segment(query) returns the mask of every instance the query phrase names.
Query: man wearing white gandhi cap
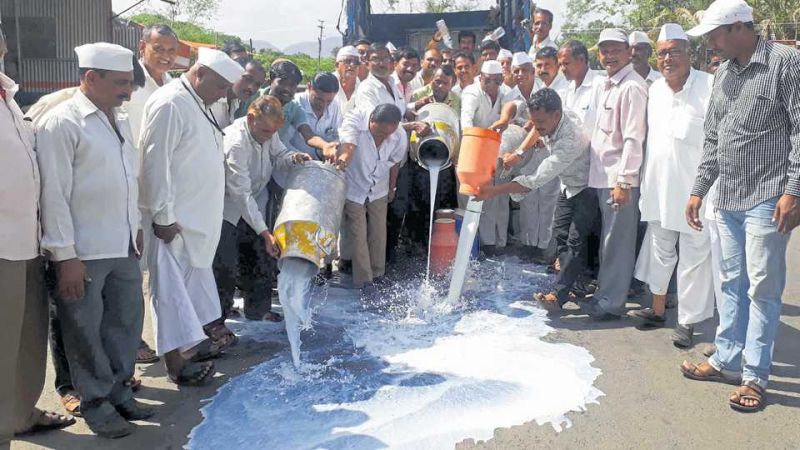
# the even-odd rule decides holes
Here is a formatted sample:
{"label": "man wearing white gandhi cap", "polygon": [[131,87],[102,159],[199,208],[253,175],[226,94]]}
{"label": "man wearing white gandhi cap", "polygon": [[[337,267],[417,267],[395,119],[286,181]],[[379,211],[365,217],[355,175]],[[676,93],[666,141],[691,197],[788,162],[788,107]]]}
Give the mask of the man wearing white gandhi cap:
{"label": "man wearing white gandhi cap", "polygon": [[227,94],[229,88],[242,76],[244,69],[224,53],[214,49],[200,48],[197,62],[189,71],[153,94],[145,107],[140,146],[144,154],[141,189],[143,221],[147,239],[147,258],[157,353],[164,355],[170,380],[180,385],[196,386],[208,380],[214,375],[213,363],[190,363],[189,359],[205,359],[219,354],[221,349],[217,343],[207,340],[202,327],[220,317],[220,304],[211,266],[220,236],[225,186],[223,143],[223,133],[210,110],[210,106]]}
{"label": "man wearing white gandhi cap", "polygon": [[55,265],[57,287],[53,293],[59,312],[65,349],[74,385],[82,401],[81,411],[89,428],[99,436],[113,438],[129,434],[134,426],[127,421],[147,419],[154,411],[133,399],[130,385],[143,319],[142,279],[137,259],[141,256],[142,236],[138,199],[139,160],[126,115],[119,114],[118,107],[130,98],[133,87],[133,55],[130,50],[109,43],[94,43],[75,48],[80,70],[80,88],[70,99],[59,105],[41,121],[37,130],[38,154],[42,185],[41,199],[42,247]]}
{"label": "man wearing white gandhi cap", "polygon": [[[499,119],[504,97],[509,92],[509,88],[503,84],[502,66],[498,61],[490,60],[484,62],[481,67],[480,81],[464,88],[462,94],[461,124],[463,129],[474,127],[489,128]],[[485,252],[491,254],[499,247],[502,248],[506,246],[509,215],[509,198],[506,193],[484,202],[479,228],[481,243]]]}
{"label": "man wearing white gandhi cap", "polygon": [[676,346],[683,348],[691,346],[693,325],[713,317],[714,309],[714,281],[720,277],[712,271],[711,243],[708,228],[700,231],[691,229],[685,219],[684,211],[703,151],[704,139],[703,124],[711,94],[713,76],[692,68],[688,37],[679,24],[668,23],[661,28],[656,50],[658,65],[665,78],[654,81],[649,90],[647,151],[645,152],[640,190],[641,221],[649,223],[633,276],[648,284],[653,297],[652,307],[634,312],[634,315],[644,320],[644,327],[663,326],[667,291],[671,276],[677,264],[678,321],[672,340]]}
{"label": "man wearing white gandhi cap", "polygon": [[658,71],[652,69],[649,63],[649,59],[653,52],[653,50],[650,39],[647,34],[641,31],[633,31],[629,36],[629,44],[634,68],[645,80],[648,85],[652,85],[652,83],[662,77]]}
{"label": "man wearing white gandhi cap", "polygon": [[354,95],[356,90],[360,83],[358,76],[358,71],[359,67],[362,63],[360,55],[354,46],[344,46],[337,52],[335,65],[336,69],[334,74],[339,81],[340,87],[334,100],[338,104],[343,116],[354,108]]}

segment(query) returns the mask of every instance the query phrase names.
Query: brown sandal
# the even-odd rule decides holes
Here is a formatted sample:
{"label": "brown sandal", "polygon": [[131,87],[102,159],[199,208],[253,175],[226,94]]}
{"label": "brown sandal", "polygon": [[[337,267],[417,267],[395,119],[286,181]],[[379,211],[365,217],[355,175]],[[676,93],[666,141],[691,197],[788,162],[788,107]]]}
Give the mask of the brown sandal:
{"label": "brown sandal", "polygon": [[741,383],[741,379],[731,378],[726,376],[721,372],[717,370],[707,362],[703,362],[697,365],[684,361],[681,365],[680,369],[684,377],[694,380],[699,381],[717,382],[726,384],[737,385]]}
{"label": "brown sandal", "polygon": [[[757,412],[764,408],[764,397],[765,391],[763,388],[753,381],[747,381],[734,391],[729,398],[729,403],[732,409],[742,412]],[[755,402],[755,405],[746,405],[742,402],[747,400]]]}
{"label": "brown sandal", "polygon": [[79,396],[74,391],[70,391],[61,397],[61,402],[66,412],[71,415],[77,417],[82,417],[81,408],[81,400]]}
{"label": "brown sandal", "polygon": [[154,363],[159,361],[160,359],[156,354],[156,352],[149,347],[143,340],[137,350],[135,363],[140,364],[149,364]]}
{"label": "brown sandal", "polygon": [[48,411],[39,411],[39,416],[35,423],[31,425],[28,429],[14,435],[24,435],[46,431],[62,429],[70,426],[76,423],[75,417],[61,415],[57,413]]}
{"label": "brown sandal", "polygon": [[534,294],[534,299],[545,309],[550,313],[556,313],[561,311],[562,307],[558,300],[557,294],[554,292],[547,293],[538,293]]}

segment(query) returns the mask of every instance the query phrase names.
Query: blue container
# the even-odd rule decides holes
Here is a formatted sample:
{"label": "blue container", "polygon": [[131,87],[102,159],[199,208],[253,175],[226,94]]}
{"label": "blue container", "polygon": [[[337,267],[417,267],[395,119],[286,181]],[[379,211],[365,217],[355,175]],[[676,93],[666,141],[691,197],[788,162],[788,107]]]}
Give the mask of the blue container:
{"label": "blue container", "polygon": [[[473,244],[470,254],[471,258],[477,258],[479,254],[479,232],[476,232],[475,238]],[[457,210],[455,217],[455,224],[456,232],[460,235],[462,225],[463,221],[463,211]]]}

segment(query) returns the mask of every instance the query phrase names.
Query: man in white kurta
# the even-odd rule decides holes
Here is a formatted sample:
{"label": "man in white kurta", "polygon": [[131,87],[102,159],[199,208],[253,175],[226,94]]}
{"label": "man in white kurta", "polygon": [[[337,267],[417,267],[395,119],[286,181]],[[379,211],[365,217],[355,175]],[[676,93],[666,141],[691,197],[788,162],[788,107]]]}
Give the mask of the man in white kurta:
{"label": "man in white kurta", "polygon": [[[154,318],[156,351],[160,354],[168,354],[166,361],[170,375],[174,380],[192,382],[198,380],[182,378],[181,372],[185,365],[176,351],[189,349],[206,338],[202,326],[221,316],[219,300],[211,267],[219,239],[225,188],[223,137],[211,116],[210,105],[222,97],[243,72],[242,67],[220,51],[201,49],[198,63],[186,74],[154,93],[145,109],[141,146],[144,152],[142,176],[142,193],[145,224],[151,234],[147,253]],[[203,378],[207,372],[193,375]]]}
{"label": "man in white kurta", "polygon": [[41,206],[43,235],[42,246],[56,266],[57,287],[54,293],[58,309],[65,350],[73,383],[81,399],[81,411],[90,429],[100,436],[113,438],[129,434],[133,427],[126,421],[146,419],[154,412],[133,399],[130,385],[143,319],[142,279],[137,259],[140,254],[141,240],[138,188],[139,159],[125,115],[119,113],[118,107],[130,96],[133,76],[132,52],[114,44],[96,43],[75,48],[82,71],[80,90],[45,116],[37,130],[38,152],[42,183]]}
{"label": "man in white kurta", "polygon": [[658,62],[666,77],[653,83],[650,89],[648,109],[648,150],[645,155],[640,204],[642,220],[648,223],[643,248],[636,265],[635,278],[648,283],[653,296],[653,308],[644,310],[636,314],[652,326],[663,323],[666,294],[671,276],[677,263],[678,313],[678,326],[673,340],[677,346],[685,347],[691,344],[691,325],[713,317],[714,295],[709,235],[707,230],[699,231],[691,230],[685,218],[685,206],[702,155],[704,138],[703,124],[712,88],[712,76],[691,68],[688,38],[677,24],[668,24],[663,27],[658,42]]}
{"label": "man in white kurta", "polygon": [[338,105],[342,115],[343,116],[355,107],[355,93],[360,83],[358,76],[358,69],[363,64],[357,50],[352,46],[344,46],[338,52],[336,58],[336,69],[333,74],[338,78],[340,86],[335,98],[335,101]]}
{"label": "man in white kurta", "polygon": [[636,71],[645,79],[646,83],[650,86],[659,79],[663,78],[662,74],[655,70],[650,65],[649,60],[653,53],[653,49],[649,38],[647,34],[641,31],[633,31],[629,36],[629,42],[632,58],[632,62]]}
{"label": "man in white kurta", "polygon": [[[503,84],[502,65],[496,61],[487,61],[482,64],[480,82],[466,87],[462,94],[461,124],[462,130],[471,127],[488,128],[498,121],[503,103],[503,98],[510,89]],[[509,205],[509,196],[504,193],[491,199],[484,201],[479,226],[480,241],[486,254],[492,254],[500,248],[505,248],[507,241],[507,233],[510,214]],[[498,177],[501,170],[497,170]]]}
{"label": "man in white kurta", "polygon": [[597,112],[597,103],[596,99],[597,87],[603,80],[600,75],[589,67],[589,57],[588,50],[582,42],[574,40],[566,43],[558,52],[558,60],[561,71],[569,83],[560,93],[563,102],[564,108],[573,112],[577,115],[583,125],[585,134],[591,138],[596,124]]}

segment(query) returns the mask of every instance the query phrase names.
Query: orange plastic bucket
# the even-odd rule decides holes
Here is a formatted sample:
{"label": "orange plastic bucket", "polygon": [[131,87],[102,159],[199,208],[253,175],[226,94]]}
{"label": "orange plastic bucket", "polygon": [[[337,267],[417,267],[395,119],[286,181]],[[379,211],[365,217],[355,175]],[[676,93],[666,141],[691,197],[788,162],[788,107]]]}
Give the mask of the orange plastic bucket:
{"label": "orange plastic bucket", "polygon": [[457,169],[457,175],[460,182],[460,193],[468,195],[477,195],[480,187],[491,183],[495,173],[501,140],[501,135],[495,131],[482,128],[473,127],[464,129],[460,147]]}

